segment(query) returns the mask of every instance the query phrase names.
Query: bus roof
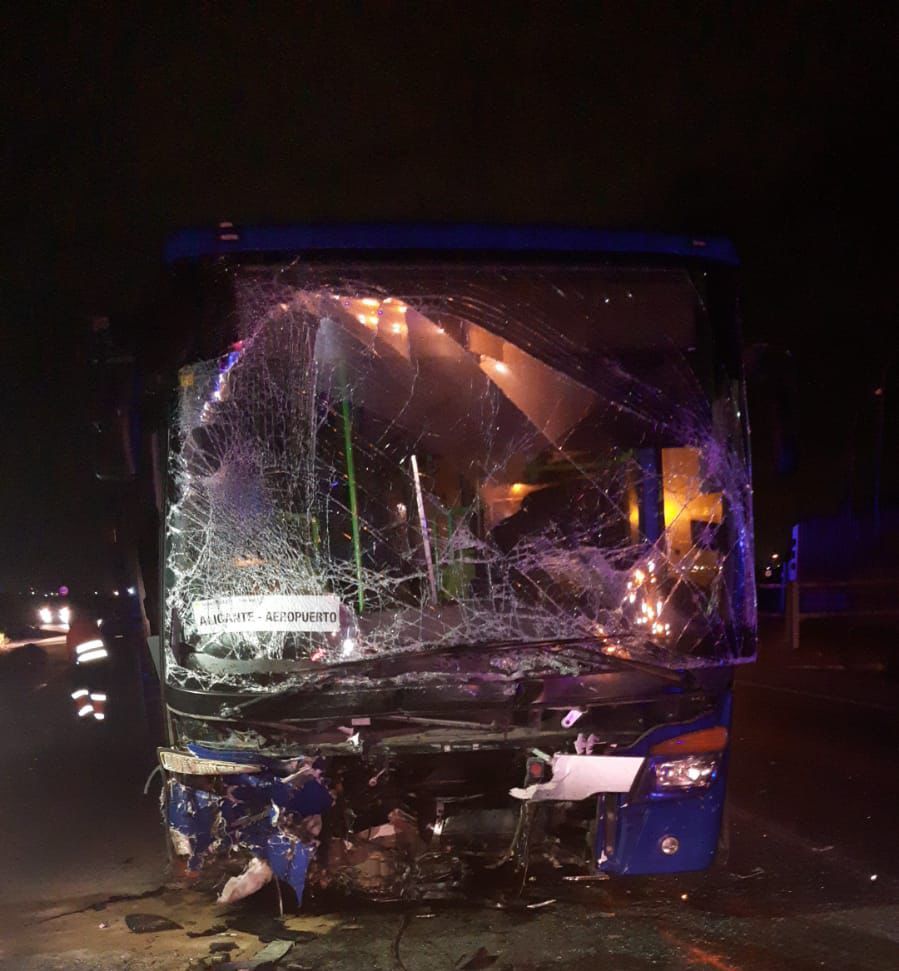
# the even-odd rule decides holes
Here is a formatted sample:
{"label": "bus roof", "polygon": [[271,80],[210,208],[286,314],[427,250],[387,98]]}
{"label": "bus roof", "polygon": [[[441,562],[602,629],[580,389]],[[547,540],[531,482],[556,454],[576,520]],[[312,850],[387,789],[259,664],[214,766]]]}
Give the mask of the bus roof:
{"label": "bus roof", "polygon": [[636,231],[610,231],[585,228],[521,225],[437,224],[299,224],[276,226],[239,226],[224,221],[214,228],[182,229],[169,237],[165,249],[165,261],[170,264],[207,258],[251,253],[269,256],[322,252],[350,255],[418,251],[431,253],[550,254],[562,255],[671,257],[690,258],[734,266],[739,262],[734,246],[728,239],[720,237],[700,237]]}

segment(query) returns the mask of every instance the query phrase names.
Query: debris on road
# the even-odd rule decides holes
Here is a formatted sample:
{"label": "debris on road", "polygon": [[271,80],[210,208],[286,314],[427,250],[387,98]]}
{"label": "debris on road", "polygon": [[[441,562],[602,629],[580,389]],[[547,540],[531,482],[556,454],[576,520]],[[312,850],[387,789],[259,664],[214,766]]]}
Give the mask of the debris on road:
{"label": "debris on road", "polygon": [[544,908],[552,905],[556,903],[556,898],[551,898],[546,900],[529,904],[527,904],[527,910],[536,910]]}
{"label": "debris on road", "polygon": [[188,967],[189,971],[200,971],[200,969],[206,969],[215,967],[224,968],[229,962],[229,955],[225,953],[217,953],[191,958],[188,963]]}
{"label": "debris on road", "polygon": [[464,963],[460,963],[465,959],[463,958],[457,963],[456,968],[460,971],[478,971],[492,966],[498,960],[499,955],[490,955],[485,947],[481,946],[475,954]]}
{"label": "debris on road", "polygon": [[128,928],[134,933],[141,934],[183,929],[181,925],[166,917],[160,915],[135,913],[126,915],[125,922]]}
{"label": "debris on road", "polygon": [[288,954],[295,942],[291,940],[278,939],[270,942],[245,963],[245,967],[252,969],[260,968],[265,965],[271,964],[275,964]]}
{"label": "debris on road", "polygon": [[744,874],[734,873],[732,875],[734,879],[741,880],[755,879],[765,874],[766,871],[761,866],[756,866],[750,871]]}
{"label": "debris on road", "polygon": [[218,942],[214,942],[210,944],[209,949],[210,953],[227,953],[238,948],[239,946],[236,942],[230,941],[222,941]]}
{"label": "debris on road", "polygon": [[197,938],[215,936],[224,933],[228,930],[228,925],[222,923],[214,924],[210,927],[201,931],[187,931],[187,936],[191,938]]}
{"label": "debris on road", "polygon": [[229,878],[216,901],[220,904],[228,904],[233,903],[253,894],[273,879],[273,873],[271,867],[263,860],[254,857],[240,876]]}

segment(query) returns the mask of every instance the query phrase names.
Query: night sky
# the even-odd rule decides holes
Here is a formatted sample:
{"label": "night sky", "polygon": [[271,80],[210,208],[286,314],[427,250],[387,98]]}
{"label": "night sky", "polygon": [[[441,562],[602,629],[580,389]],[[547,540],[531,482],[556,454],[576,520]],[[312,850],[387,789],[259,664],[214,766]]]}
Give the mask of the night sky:
{"label": "night sky", "polygon": [[752,394],[759,552],[776,548],[794,517],[871,506],[876,387],[886,387],[884,500],[897,494],[896,228],[887,213],[895,196],[896,166],[886,147],[895,133],[896,5],[782,3],[734,15],[730,4],[607,5],[590,4],[294,3],[257,4],[56,4],[3,18],[3,201],[0,318],[4,350],[0,399],[4,447],[0,464],[0,589],[92,582],[102,568],[101,506],[87,460],[85,338],[91,314],[133,315],[151,298],[160,277],[163,238],[174,228],[231,219],[238,223],[364,220],[535,222],[725,234],[734,240],[743,258],[745,341],[791,352],[797,374],[801,451],[798,471],[783,477],[774,468],[770,387],[757,381]]}

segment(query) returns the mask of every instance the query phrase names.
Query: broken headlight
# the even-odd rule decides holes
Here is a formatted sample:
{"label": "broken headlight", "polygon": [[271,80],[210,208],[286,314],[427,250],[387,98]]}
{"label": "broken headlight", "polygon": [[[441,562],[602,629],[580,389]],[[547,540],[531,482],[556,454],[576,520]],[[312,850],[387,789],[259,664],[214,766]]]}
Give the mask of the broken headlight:
{"label": "broken headlight", "polygon": [[658,760],[653,763],[654,789],[666,791],[691,788],[707,788],[714,780],[718,772],[719,758],[716,754],[695,754],[672,759]]}

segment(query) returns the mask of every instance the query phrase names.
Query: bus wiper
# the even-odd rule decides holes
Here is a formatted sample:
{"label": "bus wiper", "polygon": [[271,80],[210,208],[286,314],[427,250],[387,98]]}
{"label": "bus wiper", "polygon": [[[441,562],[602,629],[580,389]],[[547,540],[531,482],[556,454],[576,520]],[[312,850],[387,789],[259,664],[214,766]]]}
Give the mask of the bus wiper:
{"label": "bus wiper", "polygon": [[622,667],[637,670],[675,684],[682,684],[687,681],[692,682],[692,674],[686,669],[669,668],[663,665],[623,656],[617,653],[602,652],[602,656],[607,660]]}
{"label": "bus wiper", "polygon": [[[580,648],[586,651],[606,643],[605,639],[597,638],[574,637],[561,639],[557,638],[534,641],[489,641],[450,645],[438,645],[408,653],[408,657],[416,659],[458,655],[466,651],[489,652],[500,652],[558,648],[562,651]],[[687,671],[680,669],[670,669],[665,666],[612,653],[601,651],[597,653],[591,652],[591,659],[601,659],[616,667],[637,670],[670,683],[681,685],[692,679]],[[337,662],[321,668],[307,668],[308,673],[322,672],[324,679],[316,684],[315,690],[321,690],[332,676],[363,671],[379,663],[400,661],[406,655],[399,653]],[[311,689],[309,685],[290,685],[280,690],[251,698],[229,708],[230,712],[237,714],[262,703],[289,696]]]}
{"label": "bus wiper", "polygon": [[409,715],[403,712],[396,712],[377,716],[381,719],[391,721],[397,721],[407,724],[444,728],[455,728],[465,730],[495,731],[498,727],[496,722],[478,722],[450,719],[445,719],[422,716]]}

